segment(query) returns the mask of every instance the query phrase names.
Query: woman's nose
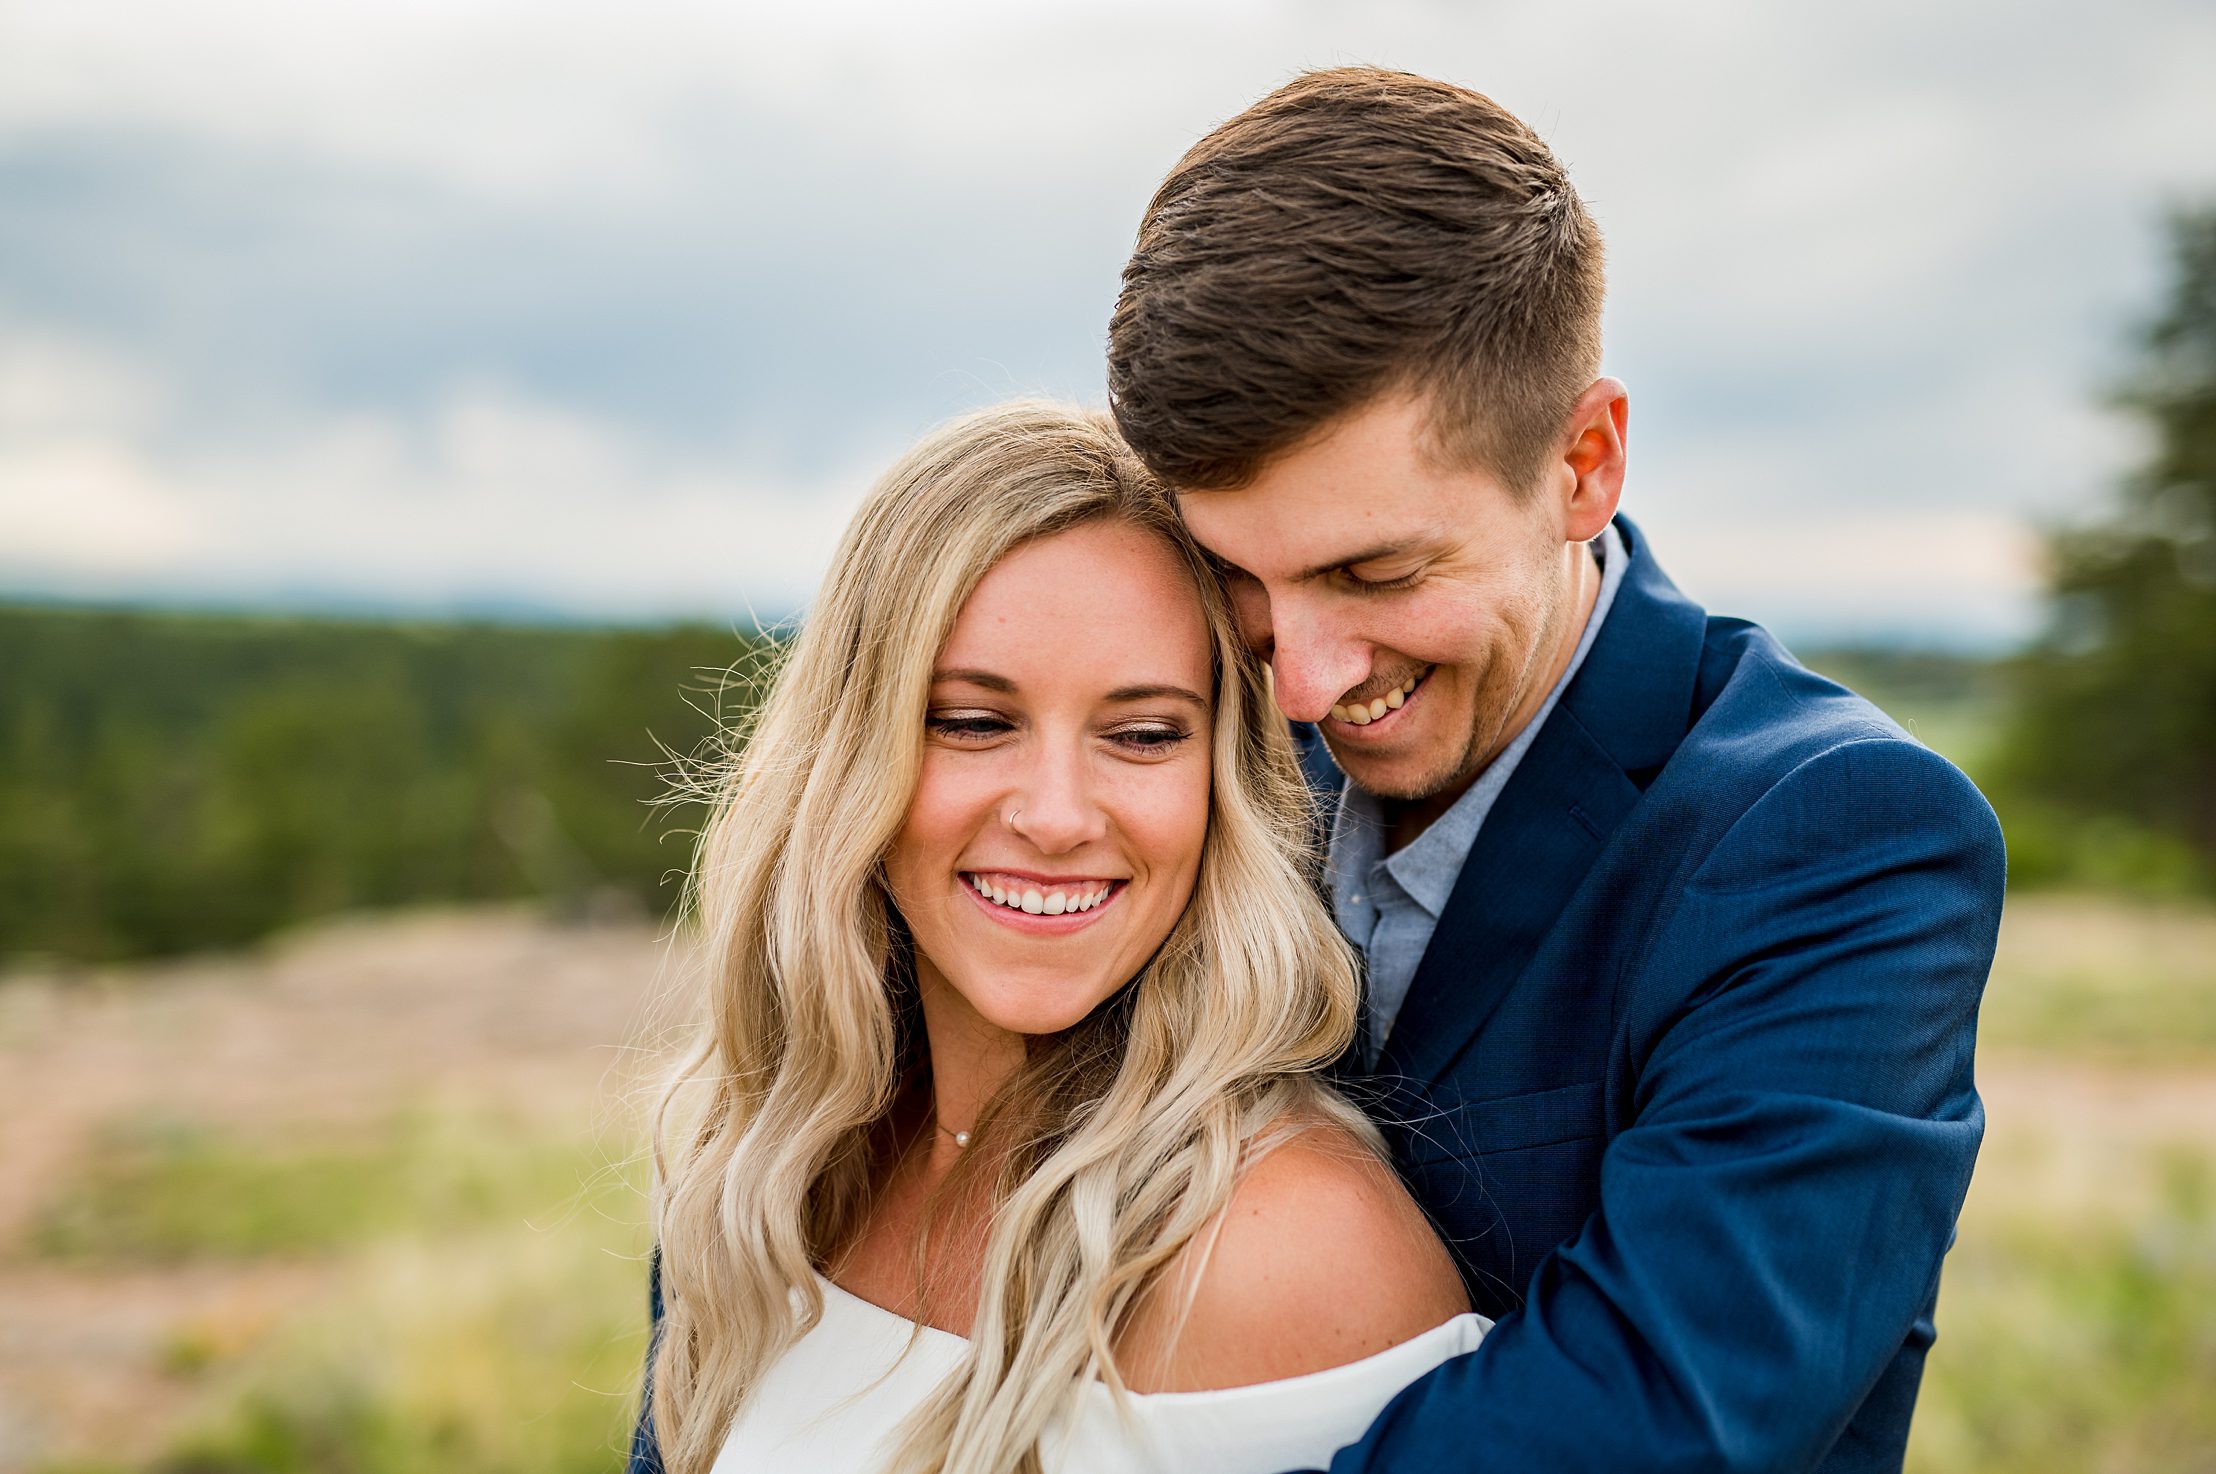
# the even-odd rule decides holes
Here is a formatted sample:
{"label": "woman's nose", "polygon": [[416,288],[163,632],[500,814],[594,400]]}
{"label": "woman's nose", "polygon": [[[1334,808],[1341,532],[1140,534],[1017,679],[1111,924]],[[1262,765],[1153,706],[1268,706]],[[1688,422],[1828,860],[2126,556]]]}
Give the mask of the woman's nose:
{"label": "woman's nose", "polygon": [[1045,754],[1034,764],[1005,811],[1009,827],[1046,855],[1064,854],[1105,836],[1107,827],[1106,816],[1093,789],[1089,764],[1082,752],[1071,750]]}

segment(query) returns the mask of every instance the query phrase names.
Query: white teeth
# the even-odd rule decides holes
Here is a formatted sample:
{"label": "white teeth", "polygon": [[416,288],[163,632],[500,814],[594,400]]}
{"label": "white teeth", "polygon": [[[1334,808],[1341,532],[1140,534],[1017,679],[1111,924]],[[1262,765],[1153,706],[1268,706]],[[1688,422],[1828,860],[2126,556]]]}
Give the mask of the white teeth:
{"label": "white teeth", "polygon": [[1395,689],[1367,703],[1350,703],[1334,704],[1330,709],[1330,718],[1362,727],[1382,718],[1389,712],[1401,708],[1419,684],[1436,668],[1427,666]]}
{"label": "white teeth", "polygon": [[1114,889],[1114,883],[1110,882],[1080,891],[1057,890],[1043,891],[1036,888],[1008,888],[978,875],[965,873],[963,878],[980,896],[1005,907],[1036,915],[1064,915],[1088,911],[1104,903]]}

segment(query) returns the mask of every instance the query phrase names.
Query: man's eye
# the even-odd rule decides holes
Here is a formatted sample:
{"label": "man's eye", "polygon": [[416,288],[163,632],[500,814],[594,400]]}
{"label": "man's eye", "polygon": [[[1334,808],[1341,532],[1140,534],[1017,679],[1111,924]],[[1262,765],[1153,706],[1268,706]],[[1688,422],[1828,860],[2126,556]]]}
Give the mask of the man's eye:
{"label": "man's eye", "polygon": [[1423,570],[1419,568],[1407,574],[1387,579],[1365,578],[1349,570],[1342,570],[1342,578],[1356,592],[1373,594],[1394,592],[1415,586],[1423,577]]}
{"label": "man's eye", "polygon": [[935,735],[958,740],[988,738],[1000,735],[1011,729],[1012,724],[998,716],[980,713],[930,713],[926,719],[927,728]]}

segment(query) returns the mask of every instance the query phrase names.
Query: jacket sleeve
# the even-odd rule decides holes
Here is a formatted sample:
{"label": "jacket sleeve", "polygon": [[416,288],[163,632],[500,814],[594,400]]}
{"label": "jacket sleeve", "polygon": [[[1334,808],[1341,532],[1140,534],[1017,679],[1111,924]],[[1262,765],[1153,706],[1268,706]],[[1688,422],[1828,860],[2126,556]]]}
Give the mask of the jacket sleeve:
{"label": "jacket sleeve", "polygon": [[663,1467],[651,1419],[653,1354],[657,1346],[663,1309],[660,1279],[660,1252],[657,1244],[651,1255],[649,1284],[650,1330],[639,1412],[632,1436],[625,1474],[663,1474]]}
{"label": "jacket sleeve", "polygon": [[1599,1205],[1578,1233],[1539,1263],[1522,1303],[1475,1350],[1404,1390],[1359,1443],[1338,1454],[1331,1474],[1414,1474],[1418,1471],[1805,1471],[1824,1457],[1929,1306],[1984,1127],[1971,1073],[1976,1013],[1996,942],[2005,867],[1998,823],[1968,780],[1928,750],[1890,735],[1845,744],[1810,759],[1770,787],[1701,861],[1630,966],[1640,976],[1622,1012],[1631,1103],[1601,1159]]}

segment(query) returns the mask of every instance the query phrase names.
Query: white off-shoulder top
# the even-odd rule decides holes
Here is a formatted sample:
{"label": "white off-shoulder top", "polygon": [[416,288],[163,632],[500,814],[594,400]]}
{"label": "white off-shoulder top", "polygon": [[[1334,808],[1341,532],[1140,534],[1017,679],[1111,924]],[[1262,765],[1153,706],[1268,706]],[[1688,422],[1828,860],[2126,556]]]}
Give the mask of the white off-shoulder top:
{"label": "white off-shoulder top", "polygon": [[[1444,1361],[1474,1349],[1492,1322],[1467,1312],[1405,1342],[1358,1361],[1298,1377],[1222,1390],[1129,1395],[1122,1410],[1104,1384],[1089,1383],[1067,1425],[1051,1430],[1041,1449],[1049,1474],[1267,1474],[1326,1465],[1336,1450],[1358,1439],[1396,1393]],[[767,1373],[729,1434],[714,1466],[714,1474],[877,1474],[890,1455],[894,1430],[959,1363],[969,1343],[950,1332],[923,1327],[823,1280],[824,1316]]]}

